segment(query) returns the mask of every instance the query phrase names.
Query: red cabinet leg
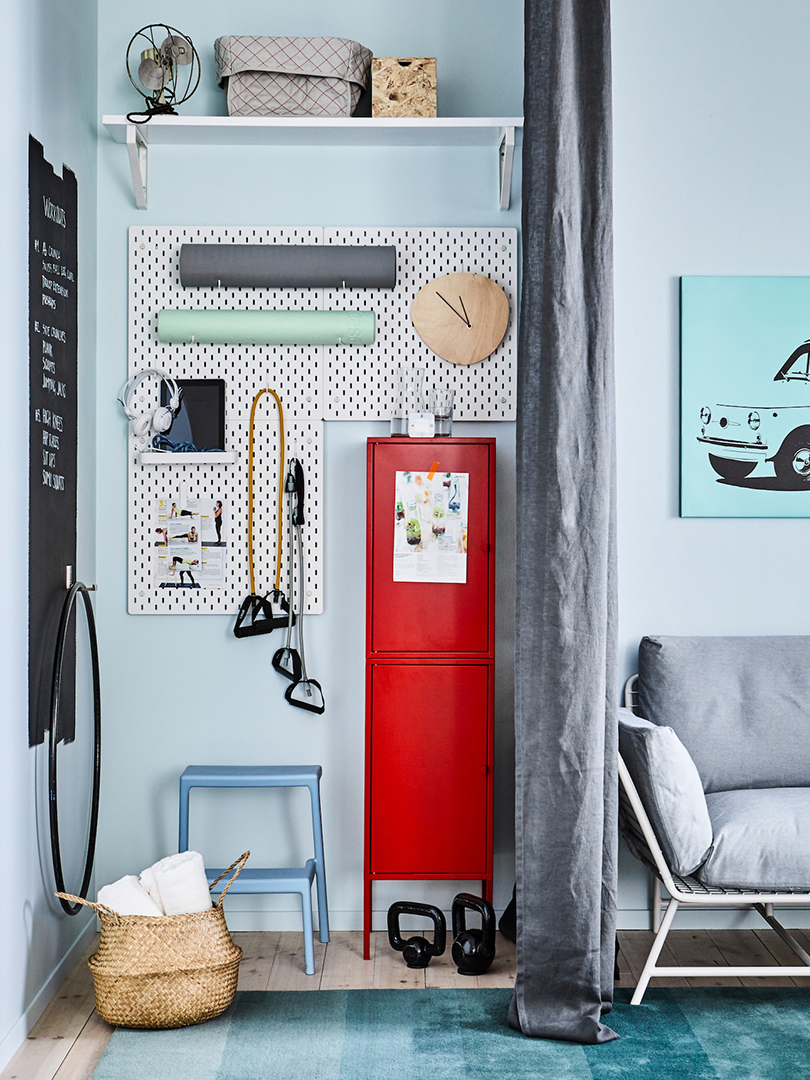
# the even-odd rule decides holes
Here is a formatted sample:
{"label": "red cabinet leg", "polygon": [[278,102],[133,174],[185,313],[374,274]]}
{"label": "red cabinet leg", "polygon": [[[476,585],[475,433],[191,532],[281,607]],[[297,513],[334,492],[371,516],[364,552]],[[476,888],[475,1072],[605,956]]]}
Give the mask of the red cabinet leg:
{"label": "red cabinet leg", "polygon": [[372,915],[372,883],[370,878],[367,878],[364,887],[364,937],[363,941],[364,947],[363,956],[364,960],[370,960],[370,938]]}

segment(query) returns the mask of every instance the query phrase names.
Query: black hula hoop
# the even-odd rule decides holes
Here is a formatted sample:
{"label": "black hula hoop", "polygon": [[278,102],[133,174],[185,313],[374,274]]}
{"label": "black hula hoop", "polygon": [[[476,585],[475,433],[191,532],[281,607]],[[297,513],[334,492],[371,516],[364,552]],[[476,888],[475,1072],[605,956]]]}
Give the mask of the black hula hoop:
{"label": "black hula hoop", "polygon": [[[84,604],[90,645],[93,687],[94,733],[94,764],[91,815],[85,864],[81,886],[78,895],[86,899],[93,867],[98,820],[101,752],[101,713],[98,651],[95,624],[89,590],[82,582],[76,582],[70,589],[63,609],[59,627],[53,673],[49,743],[49,808],[52,858],[55,883],[59,892],[66,892],[59,839],[57,781],[58,722],[62,684],[64,656],[71,614],[74,608],[77,595],[81,593]],[[60,904],[67,915],[77,915],[83,906],[79,904],[72,904],[60,896]]]}

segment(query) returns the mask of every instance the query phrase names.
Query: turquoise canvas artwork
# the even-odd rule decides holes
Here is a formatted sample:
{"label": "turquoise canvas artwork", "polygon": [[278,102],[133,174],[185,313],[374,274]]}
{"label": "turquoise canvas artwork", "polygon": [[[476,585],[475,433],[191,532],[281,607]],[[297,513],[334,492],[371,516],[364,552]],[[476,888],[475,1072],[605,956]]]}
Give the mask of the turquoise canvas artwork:
{"label": "turquoise canvas artwork", "polygon": [[681,517],[810,517],[810,277],[690,277],[681,278]]}

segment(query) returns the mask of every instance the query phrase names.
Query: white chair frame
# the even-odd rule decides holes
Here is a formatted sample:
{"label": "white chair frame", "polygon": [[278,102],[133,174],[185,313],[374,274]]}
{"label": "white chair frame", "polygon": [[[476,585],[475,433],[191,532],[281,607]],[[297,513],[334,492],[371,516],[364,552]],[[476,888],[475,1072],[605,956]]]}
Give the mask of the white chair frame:
{"label": "white chair frame", "polygon": [[[630,829],[636,842],[642,841],[650,857],[642,859],[654,874],[653,925],[655,937],[631,1001],[633,1005],[640,1004],[651,978],[667,977],[688,978],[717,977],[719,973],[729,977],[810,977],[810,956],[774,916],[774,907],[810,907],[810,890],[787,890],[776,892],[706,886],[691,876],[683,877],[672,872],[667,864],[637,790],[623,760],[619,754],[618,768],[622,794],[622,808],[626,826]],[[757,911],[802,962],[802,966],[781,965],[773,966],[659,966],[657,962],[676,914],[681,905],[696,908],[750,908]],[[625,686],[625,701],[628,708],[633,708],[637,676],[633,676]],[[661,885],[669,894],[669,900],[662,900]],[[661,919],[662,905],[665,910]]]}

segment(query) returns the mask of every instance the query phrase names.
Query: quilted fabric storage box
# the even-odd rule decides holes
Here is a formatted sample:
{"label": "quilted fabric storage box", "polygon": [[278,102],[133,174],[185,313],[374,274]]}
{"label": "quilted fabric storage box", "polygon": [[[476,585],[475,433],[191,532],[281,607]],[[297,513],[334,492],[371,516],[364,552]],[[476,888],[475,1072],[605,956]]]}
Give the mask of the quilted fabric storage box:
{"label": "quilted fabric storage box", "polygon": [[356,108],[362,93],[368,86],[372,52],[356,42],[334,37],[303,38],[295,37],[222,36],[214,42],[218,84],[227,90],[228,115],[319,116],[350,116]]}

